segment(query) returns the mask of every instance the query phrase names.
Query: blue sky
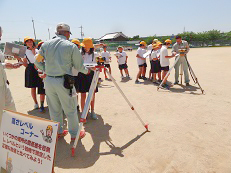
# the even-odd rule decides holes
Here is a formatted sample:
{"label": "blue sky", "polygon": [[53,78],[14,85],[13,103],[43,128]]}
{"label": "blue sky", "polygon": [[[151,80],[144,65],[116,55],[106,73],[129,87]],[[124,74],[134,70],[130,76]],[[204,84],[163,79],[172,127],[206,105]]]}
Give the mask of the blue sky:
{"label": "blue sky", "polygon": [[185,31],[190,31],[199,32],[214,29],[220,30],[226,32],[231,30],[231,0],[157,0],[118,0],[114,1],[110,0],[68,0],[64,1],[58,0],[0,0],[0,25],[2,26],[4,33],[3,32],[2,42],[22,39],[26,36],[34,37],[31,19],[33,17],[35,24],[37,38],[44,40],[49,39],[48,28],[50,29],[51,36],[54,36],[55,27],[58,22],[65,22],[71,26],[72,38],[80,38],[80,30],[79,26],[83,25],[83,30],[86,37],[98,38],[104,35],[105,33],[121,31],[126,35],[130,37],[137,35],[143,36],[160,35],[167,35],[176,34],[182,32],[185,26]]}

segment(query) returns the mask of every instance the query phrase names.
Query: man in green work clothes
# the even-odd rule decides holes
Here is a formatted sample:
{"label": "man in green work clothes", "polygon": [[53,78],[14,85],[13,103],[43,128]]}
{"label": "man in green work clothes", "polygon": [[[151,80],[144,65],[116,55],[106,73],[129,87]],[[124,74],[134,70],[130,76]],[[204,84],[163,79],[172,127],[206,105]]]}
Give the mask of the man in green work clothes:
{"label": "man in green work clothes", "polygon": [[[57,37],[44,43],[40,49],[36,57],[35,65],[41,70],[45,71],[46,76],[45,83],[45,87],[46,93],[50,114],[51,119],[57,122],[60,122],[60,127],[58,137],[64,136],[69,132],[73,141],[76,137],[79,125],[77,113],[77,103],[76,98],[70,95],[70,90],[64,87],[64,74],[72,75],[72,67],[81,72],[85,74],[89,74],[90,70],[86,69],[83,65],[83,60],[79,50],[76,45],[75,45],[69,41],[70,35],[71,34],[69,25],[63,23],[57,24],[56,33]],[[63,129],[63,110],[67,117],[68,123],[68,131]],[[86,134],[82,131],[80,134],[80,138]],[[76,92],[74,87],[72,92]]]}
{"label": "man in green work clothes", "polygon": [[177,54],[181,54],[179,50],[184,50],[185,52],[184,51],[184,56],[181,56],[177,63],[176,64],[174,68],[175,68],[175,83],[174,83],[175,85],[179,83],[179,69],[181,62],[183,66],[183,68],[184,74],[186,86],[189,86],[189,82],[190,82],[189,78],[188,69],[188,65],[186,59],[187,54],[189,51],[189,46],[187,41],[183,40],[182,40],[181,36],[177,35],[179,36],[176,36],[176,42],[173,46],[172,48],[172,52],[176,52]]}

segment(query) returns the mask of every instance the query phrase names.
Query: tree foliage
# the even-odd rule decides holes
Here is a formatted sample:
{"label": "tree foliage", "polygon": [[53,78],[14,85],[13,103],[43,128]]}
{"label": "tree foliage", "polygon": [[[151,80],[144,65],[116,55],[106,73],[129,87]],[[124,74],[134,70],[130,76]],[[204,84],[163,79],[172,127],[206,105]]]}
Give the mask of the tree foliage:
{"label": "tree foliage", "polygon": [[[231,30],[230,32],[222,33],[221,31],[217,30],[209,30],[211,31],[197,32],[187,32],[179,33],[178,36],[179,34],[182,38],[190,43],[194,43],[200,46],[210,45],[214,45],[217,43],[225,42],[230,44],[231,40]],[[156,36],[156,35],[143,38],[140,38],[139,35],[133,37],[129,39],[132,40],[143,40],[147,42],[147,44],[151,44],[153,40],[154,39],[156,38],[162,42],[163,42],[167,39],[172,39],[173,42],[175,42],[175,38],[172,38],[172,36]]]}

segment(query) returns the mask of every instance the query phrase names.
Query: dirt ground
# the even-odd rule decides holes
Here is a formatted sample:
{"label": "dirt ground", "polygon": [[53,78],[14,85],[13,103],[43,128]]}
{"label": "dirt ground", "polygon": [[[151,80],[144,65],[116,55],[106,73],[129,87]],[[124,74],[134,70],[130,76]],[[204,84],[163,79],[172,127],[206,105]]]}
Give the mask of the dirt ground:
{"label": "dirt ground", "polygon": [[[145,129],[141,124],[111,81],[103,81],[96,96],[96,106],[95,110],[99,117],[98,121],[89,120],[85,127],[87,134],[85,138],[80,142],[76,150],[76,157],[71,157],[71,150],[70,135],[58,141],[57,148],[57,154],[55,162],[55,173],[93,173],[97,172],[104,173],[112,172],[121,173],[231,173],[231,112],[231,71],[230,69],[231,59],[230,55],[231,47],[221,48],[197,48],[191,49],[188,55],[188,59],[202,87],[206,93],[202,95],[200,89],[191,81],[192,86],[188,87],[178,85],[174,85],[169,91],[160,89],[158,92],[157,87],[147,80],[141,84],[135,84],[134,80],[138,70],[135,56],[137,51],[128,52],[128,67],[132,80],[121,82],[118,66],[114,55],[112,53],[112,74],[115,78],[120,86],[145,122],[149,123],[150,132],[145,133]],[[33,110],[33,103],[30,93],[30,89],[24,88],[24,66],[17,70],[7,70],[8,77],[12,94],[14,98],[18,112],[49,118],[49,114],[48,109],[45,114],[40,114],[38,110]],[[169,82],[174,82],[174,69],[169,78]],[[151,66],[148,61],[148,71]],[[100,78],[104,79],[103,73]],[[173,58],[170,63],[173,64]]]}

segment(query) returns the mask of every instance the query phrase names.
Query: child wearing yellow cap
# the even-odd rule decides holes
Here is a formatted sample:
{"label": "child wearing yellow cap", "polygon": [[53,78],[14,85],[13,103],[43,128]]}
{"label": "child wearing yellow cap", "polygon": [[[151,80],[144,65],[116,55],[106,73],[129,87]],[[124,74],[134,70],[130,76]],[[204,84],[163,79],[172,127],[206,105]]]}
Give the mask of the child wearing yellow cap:
{"label": "child wearing yellow cap", "polygon": [[38,88],[37,91],[40,96],[40,100],[41,104],[40,111],[43,112],[44,110],[45,91],[42,84],[42,80],[39,76],[39,74],[36,68],[35,67],[34,63],[36,59],[35,55],[38,54],[38,49],[36,49],[36,46],[35,41],[33,38],[29,37],[25,37],[24,40],[24,44],[27,48],[25,56],[22,61],[23,61],[23,65],[26,67],[25,72],[25,87],[31,89],[31,95],[33,99],[34,103],[34,109],[39,109],[39,107],[37,99],[36,88]]}
{"label": "child wearing yellow cap", "polygon": [[[169,70],[169,64],[170,66],[169,58],[171,58],[175,57],[175,53],[174,53],[170,56],[169,57],[167,48],[171,45],[172,41],[169,39],[167,39],[164,43],[160,51],[160,62],[162,73],[162,79],[164,80],[165,77]],[[168,90],[169,88],[170,87],[166,84],[168,76],[163,83],[163,87],[167,88]]]}
{"label": "child wearing yellow cap", "polygon": [[[80,72],[78,74],[77,81],[78,85],[77,92],[81,93],[81,110],[83,111],[85,103],[86,97],[86,93],[89,92],[92,81],[94,75],[94,71],[91,71],[89,75],[86,75]],[[81,53],[85,64],[86,63],[96,63],[96,58],[100,56],[99,55],[98,53],[94,51],[94,47],[93,42],[91,38],[84,38],[83,42],[81,44],[82,48],[82,52]],[[91,111],[90,115],[92,119],[97,120],[98,118],[94,111],[95,103],[95,93],[94,94],[94,95],[91,102]],[[96,92],[98,92],[98,87],[97,86],[95,92]]]}
{"label": "child wearing yellow cap", "polygon": [[81,44],[79,40],[77,39],[71,39],[73,40],[70,42],[74,43],[80,50],[80,44]]}
{"label": "child wearing yellow cap", "polygon": [[139,47],[137,51],[137,53],[136,58],[137,56],[137,61],[139,69],[136,79],[135,84],[139,84],[141,82],[137,79],[140,79],[147,80],[146,76],[145,78],[147,64],[146,63],[146,58],[143,57],[143,56],[146,52],[146,50],[145,49],[147,44],[145,43],[147,42],[141,41]]}
{"label": "child wearing yellow cap", "polygon": [[160,64],[158,51],[159,49],[159,45],[157,44],[153,44],[153,46],[150,57],[151,57],[151,73],[153,78],[153,82],[154,84],[158,84],[156,77],[157,73],[158,74],[159,82],[161,79],[161,68]]}

